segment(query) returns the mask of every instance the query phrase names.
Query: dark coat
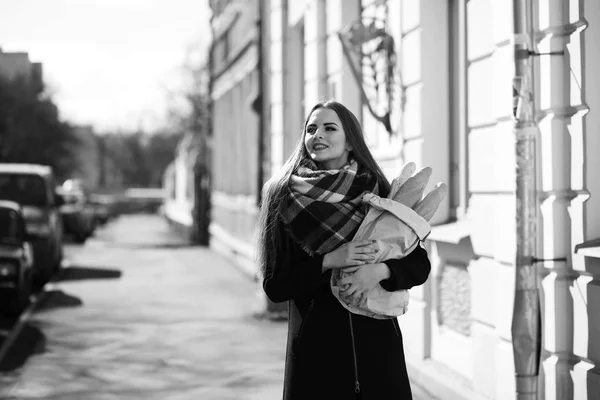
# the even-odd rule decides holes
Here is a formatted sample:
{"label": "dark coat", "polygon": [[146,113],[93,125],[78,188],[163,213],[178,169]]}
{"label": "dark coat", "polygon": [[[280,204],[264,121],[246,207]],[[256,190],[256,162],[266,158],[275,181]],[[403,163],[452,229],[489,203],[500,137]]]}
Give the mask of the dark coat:
{"label": "dark coat", "polygon": [[[322,273],[323,256],[310,256],[285,233],[283,250],[275,261],[273,269],[266,272],[263,282],[264,291],[272,302],[289,301],[289,316],[283,400],[353,399],[372,400],[394,399],[403,400],[413,399],[406,368],[401,331],[396,318],[380,320],[349,313],[332,294],[329,285],[331,271]],[[406,258],[385,261],[391,272],[391,277],[380,283],[387,291],[407,289],[424,283],[428,278],[431,266],[426,250],[419,246]],[[361,394],[356,393],[357,379]],[[286,232],[282,225],[280,232]]]}

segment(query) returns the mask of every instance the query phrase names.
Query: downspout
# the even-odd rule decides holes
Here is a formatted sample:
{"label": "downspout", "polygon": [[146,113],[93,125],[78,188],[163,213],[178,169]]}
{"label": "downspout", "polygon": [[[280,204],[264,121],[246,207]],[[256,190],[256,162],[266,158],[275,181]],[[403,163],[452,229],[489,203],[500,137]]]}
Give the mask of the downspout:
{"label": "downspout", "polygon": [[257,30],[257,52],[258,92],[256,108],[258,113],[258,132],[257,136],[258,140],[257,144],[258,148],[257,183],[257,207],[261,205],[262,188],[264,181],[265,144],[265,121],[264,92],[265,94],[264,85],[263,56],[263,38],[264,28],[262,23],[264,8],[264,0],[258,0],[258,12],[256,24]]}
{"label": "downspout", "polygon": [[513,83],[513,95],[514,129],[516,144],[516,230],[515,293],[512,323],[512,339],[516,379],[516,399],[521,400],[537,400],[537,395],[541,345],[541,320],[537,270],[535,265],[537,204],[536,171],[536,145],[539,130],[535,117],[532,56],[534,47],[533,39],[532,0],[513,0],[514,44],[514,53],[515,73]]}

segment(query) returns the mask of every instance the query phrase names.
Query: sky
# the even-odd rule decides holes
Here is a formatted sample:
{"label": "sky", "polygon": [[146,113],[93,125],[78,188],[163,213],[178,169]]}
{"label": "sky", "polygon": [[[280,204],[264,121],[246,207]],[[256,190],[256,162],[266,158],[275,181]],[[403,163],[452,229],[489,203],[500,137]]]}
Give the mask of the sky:
{"label": "sky", "polygon": [[186,64],[198,64],[200,59],[206,57],[206,49],[210,42],[210,11],[207,0],[0,0],[0,47],[3,52],[20,51],[28,53],[30,61],[42,63],[44,81],[59,109],[61,118],[74,124],[92,125],[97,132],[139,129],[158,130],[167,123],[168,109],[173,107],[186,85]]}

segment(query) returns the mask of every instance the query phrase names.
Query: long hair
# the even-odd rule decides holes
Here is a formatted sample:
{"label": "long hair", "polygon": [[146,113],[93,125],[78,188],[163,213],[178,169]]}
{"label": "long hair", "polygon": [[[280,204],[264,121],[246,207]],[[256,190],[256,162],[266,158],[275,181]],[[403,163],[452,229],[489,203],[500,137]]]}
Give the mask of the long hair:
{"label": "long hair", "polygon": [[347,142],[351,145],[352,150],[350,154],[360,167],[364,168],[377,178],[380,196],[387,197],[390,190],[390,183],[372,155],[365,141],[361,126],[355,115],[341,103],[334,101],[319,102],[311,109],[305,120],[301,136],[292,153],[279,171],[263,186],[259,213],[257,223],[257,241],[256,252],[261,278],[267,277],[272,267],[272,260],[282,249],[282,233],[279,229],[278,222],[278,207],[285,199],[290,178],[293,173],[299,166],[303,159],[309,158],[304,142],[308,122],[313,112],[318,109],[325,108],[333,110],[338,115],[345,133]]}

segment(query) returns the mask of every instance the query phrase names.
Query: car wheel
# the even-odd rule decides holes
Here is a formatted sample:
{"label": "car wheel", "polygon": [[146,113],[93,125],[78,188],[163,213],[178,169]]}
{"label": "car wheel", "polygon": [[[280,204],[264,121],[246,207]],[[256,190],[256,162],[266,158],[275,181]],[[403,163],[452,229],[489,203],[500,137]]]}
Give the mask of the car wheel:
{"label": "car wheel", "polygon": [[53,275],[57,274],[61,271],[64,258],[62,248],[58,259],[55,263],[52,269],[52,271]]}
{"label": "car wheel", "polygon": [[9,299],[8,304],[6,311],[10,316],[16,317],[20,315],[30,303],[30,298],[32,291],[32,280],[31,273],[26,273],[21,288]]}
{"label": "car wheel", "polygon": [[75,242],[79,244],[84,244],[88,237],[88,234],[81,232],[80,232],[75,235]]}

